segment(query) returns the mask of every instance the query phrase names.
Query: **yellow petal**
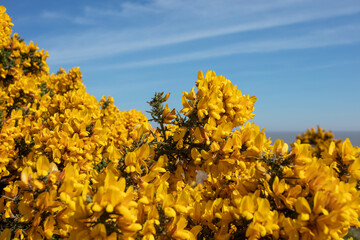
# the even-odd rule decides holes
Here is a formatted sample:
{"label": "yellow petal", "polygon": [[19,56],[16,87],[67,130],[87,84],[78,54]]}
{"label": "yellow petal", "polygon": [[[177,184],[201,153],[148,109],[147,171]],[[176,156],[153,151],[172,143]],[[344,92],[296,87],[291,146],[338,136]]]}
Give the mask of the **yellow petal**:
{"label": "yellow petal", "polygon": [[92,208],[93,211],[95,212],[99,212],[103,209],[102,208],[98,203],[95,203]]}
{"label": "yellow petal", "polygon": [[176,212],[173,208],[169,207],[166,207],[164,210],[165,215],[168,217],[176,217]]}
{"label": "yellow petal", "polygon": [[48,174],[49,168],[49,161],[46,156],[42,155],[38,158],[36,165],[37,173],[41,176],[46,176]]}
{"label": "yellow petal", "polygon": [[311,214],[311,209],[309,204],[307,200],[303,197],[299,197],[296,202],[295,204],[295,208],[298,213],[301,214]]}
{"label": "yellow petal", "polygon": [[22,182],[26,184],[27,185],[29,185],[29,181],[31,180],[31,177],[33,173],[31,168],[29,167],[25,167],[22,172],[21,174],[21,178]]}
{"label": "yellow petal", "polygon": [[[8,228],[7,228],[4,230],[3,231],[0,236],[0,240],[11,240],[11,230]],[[0,8],[1,7],[3,6],[0,6]],[[0,9],[1,11],[1,8]]]}
{"label": "yellow petal", "polygon": [[106,229],[104,224],[97,224],[93,229],[91,232],[90,236],[94,238],[95,239],[105,239],[106,237]]}
{"label": "yellow petal", "polygon": [[198,226],[195,226],[189,231],[196,237],[199,232],[203,229],[200,225],[196,225]]}
{"label": "yellow petal", "polygon": [[169,110],[168,104],[166,104],[164,110],[163,109],[163,114],[162,115],[164,119],[170,112],[170,108]]}
{"label": "yellow petal", "polygon": [[165,95],[164,100],[165,101],[167,101],[170,95],[170,92],[169,92]]}
{"label": "yellow petal", "polygon": [[54,218],[51,216],[50,216],[45,220],[44,225],[44,229],[46,238],[49,239],[52,237],[54,228],[55,222]]}

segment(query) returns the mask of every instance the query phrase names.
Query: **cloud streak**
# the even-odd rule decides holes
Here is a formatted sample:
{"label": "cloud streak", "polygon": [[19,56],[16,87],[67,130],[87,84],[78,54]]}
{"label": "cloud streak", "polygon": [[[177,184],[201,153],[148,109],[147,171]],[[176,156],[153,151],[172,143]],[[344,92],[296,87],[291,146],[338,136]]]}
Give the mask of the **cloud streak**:
{"label": "cloud streak", "polygon": [[340,45],[359,43],[360,41],[360,27],[356,26],[342,26],[335,29],[328,29],[316,32],[312,32],[305,36],[300,36],[284,39],[274,39],[261,41],[241,42],[225,46],[212,48],[207,50],[186,53],[163,57],[131,62],[106,65],[97,69],[99,70],[120,69],[133,68],[146,67],[165,64],[171,64],[198,60],[239,54],[260,53],[272,52],[290,50],[306,49]]}

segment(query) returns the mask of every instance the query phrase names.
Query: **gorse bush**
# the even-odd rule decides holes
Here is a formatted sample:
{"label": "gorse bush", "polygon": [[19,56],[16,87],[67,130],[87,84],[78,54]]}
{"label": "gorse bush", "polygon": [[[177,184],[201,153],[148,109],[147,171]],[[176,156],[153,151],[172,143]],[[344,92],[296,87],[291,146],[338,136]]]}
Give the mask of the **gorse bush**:
{"label": "gorse bush", "polygon": [[360,148],[352,146],[349,140],[335,141],[330,133],[312,130],[299,137],[289,150],[289,145],[278,139],[274,144],[256,124],[247,122],[253,117],[255,97],[242,94],[229,80],[210,71],[205,74],[199,72],[195,86],[188,92],[184,92],[181,100],[183,107],[179,112],[165,104],[170,94],[158,93],[149,102],[151,119],[158,127],[153,129],[144,115],[139,111],[119,111],[111,97],[103,98],[99,101],[86,92],[79,69],[75,68],[67,72],[61,68],[57,74],[50,74],[46,61],[48,54],[31,42],[27,44],[16,34],[11,35],[11,21],[4,7],[0,7],[0,230],[0,239],[230,239],[341,239],[347,235],[349,227],[359,227],[360,200],[359,191],[360,169]]}

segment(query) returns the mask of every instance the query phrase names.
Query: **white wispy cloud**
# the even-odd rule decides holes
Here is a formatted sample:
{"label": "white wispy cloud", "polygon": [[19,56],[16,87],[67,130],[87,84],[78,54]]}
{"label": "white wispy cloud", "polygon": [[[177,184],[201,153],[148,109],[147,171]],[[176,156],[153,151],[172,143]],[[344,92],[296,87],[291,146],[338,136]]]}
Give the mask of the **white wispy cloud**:
{"label": "white wispy cloud", "polygon": [[[110,57],[125,53],[134,52],[193,41],[250,31],[258,31],[276,27],[359,13],[360,7],[356,0],[334,1],[319,0],[315,2],[310,0],[268,1],[244,1],[228,0],[220,1],[198,0],[194,1],[156,0],[146,4],[126,2],[118,5],[101,8],[92,6],[85,7],[83,12],[75,17],[69,17],[45,11],[44,17],[51,18],[63,18],[73,22],[93,24],[92,28],[64,35],[43,38],[42,45],[46,46],[50,53],[50,62],[54,64],[66,64],[80,61]],[[257,49],[265,52],[266,48],[252,44],[248,49]],[[237,52],[251,51],[236,45],[232,46]],[[201,58],[211,57],[219,54],[205,52]],[[181,59],[190,58],[197,53],[185,53]],[[220,46],[216,49],[222,49],[226,56],[229,46]],[[268,47],[270,45],[277,49],[277,43],[273,43],[269,40],[265,42]],[[169,57],[164,57],[162,61],[175,62]],[[283,40],[283,45],[287,46],[289,40]],[[145,59],[142,64],[155,64],[147,63]]]}
{"label": "white wispy cloud", "polygon": [[96,23],[94,20],[86,17],[80,16],[67,15],[67,14],[51,11],[44,10],[41,15],[40,17],[43,19],[47,20],[66,21],[72,23],[70,24],[85,25],[92,25]]}
{"label": "white wispy cloud", "polygon": [[191,52],[192,53],[177,54],[170,56],[148,59],[147,60],[113,64],[108,64],[105,66],[101,67],[97,70],[112,69],[117,69],[132,68],[152,66],[157,65],[178,63],[203,59],[233,55],[238,54],[271,52],[288,50],[292,50],[314,48],[348,44],[359,43],[360,41],[360,26],[341,26],[341,27],[312,32],[307,35],[294,37],[283,39],[275,39],[259,41],[243,42],[219,47],[211,48],[207,50]]}

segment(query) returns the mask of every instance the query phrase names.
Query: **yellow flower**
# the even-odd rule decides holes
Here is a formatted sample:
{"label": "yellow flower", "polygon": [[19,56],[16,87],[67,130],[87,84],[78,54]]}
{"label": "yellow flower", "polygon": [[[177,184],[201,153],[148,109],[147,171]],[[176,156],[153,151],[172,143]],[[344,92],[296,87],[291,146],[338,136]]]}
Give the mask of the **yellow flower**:
{"label": "yellow flower", "polygon": [[49,216],[49,217],[45,219],[44,224],[44,233],[46,238],[49,239],[53,236],[54,232],[55,219],[51,216]]}
{"label": "yellow flower", "polygon": [[292,152],[295,154],[295,158],[294,160],[296,164],[303,165],[311,163],[312,159],[312,153],[310,147],[310,145],[306,144],[301,144],[299,140],[297,140],[292,148]]}
{"label": "yellow flower", "polygon": [[349,167],[348,170],[351,175],[354,179],[360,179],[360,156],[358,157],[357,157]]}
{"label": "yellow flower", "polygon": [[287,154],[289,146],[287,145],[289,144],[284,143],[284,141],[280,139],[277,139],[274,144],[273,146],[273,150],[274,154],[278,155],[279,156],[285,156],[283,155]]}
{"label": "yellow flower", "polygon": [[173,232],[171,235],[172,238],[176,239],[191,240],[195,240],[195,236],[194,235],[191,231],[187,230],[184,229],[186,228],[188,221],[183,217],[185,216],[179,216],[181,217],[177,217],[173,220],[173,224],[169,227],[169,230]]}
{"label": "yellow flower", "polygon": [[279,195],[279,198],[281,198],[287,207],[287,208],[292,209],[297,200],[299,195],[301,194],[303,189],[302,188],[300,185],[295,185],[297,186],[289,187],[289,188],[283,195]]}
{"label": "yellow flower", "polygon": [[113,141],[107,149],[108,157],[110,161],[116,161],[120,159],[121,155],[118,149],[117,150],[114,144],[114,143]]}
{"label": "yellow flower", "polygon": [[[135,168],[139,165],[138,164],[136,157],[136,153],[135,152],[131,152],[127,154],[125,158],[125,163],[127,166],[125,170],[125,171],[129,173],[134,172],[138,169]],[[141,169],[140,170],[141,172]]]}
{"label": "yellow flower", "polygon": [[279,179],[277,175],[274,180],[273,185],[272,187],[275,195],[279,195],[283,193],[286,189],[287,187],[285,181],[285,179],[284,178],[279,181]]}
{"label": "yellow flower", "polygon": [[295,204],[295,208],[296,210],[299,214],[298,219],[302,220],[303,221],[308,221],[310,219],[311,209],[309,204],[307,200],[303,197],[299,197],[296,202]]}
{"label": "yellow flower", "polygon": [[192,148],[191,151],[191,156],[194,161],[194,165],[195,164],[197,165],[201,163],[201,161],[202,161],[200,152],[195,148]]}
{"label": "yellow flower", "polygon": [[329,196],[323,191],[317,191],[315,194],[314,199],[314,203],[313,212],[316,214],[321,214],[321,213],[328,216],[329,212],[326,208],[327,203],[328,205],[329,200]]}
{"label": "yellow flower", "polygon": [[247,195],[242,198],[241,201],[239,208],[241,215],[243,215],[247,220],[251,220],[255,211],[257,206],[256,205],[256,196],[254,195]]}
{"label": "yellow flower", "polygon": [[33,216],[33,209],[29,206],[29,202],[24,200],[19,203],[19,208],[18,206],[19,211],[21,214],[22,215],[21,220],[22,221],[26,222],[31,220]]}
{"label": "yellow flower", "polygon": [[172,123],[170,122],[177,117],[176,112],[175,114],[175,109],[173,109],[170,113],[170,110],[168,106],[168,104],[166,104],[166,105],[163,112],[162,116],[164,120],[162,121],[166,124]]}
{"label": "yellow flower", "polygon": [[174,207],[177,212],[185,214],[189,212],[193,207],[191,203],[192,201],[191,197],[189,193],[189,192],[185,191],[181,191],[181,192],[178,196],[174,205]]}
{"label": "yellow flower", "polygon": [[33,174],[32,169],[29,167],[25,167],[22,172],[21,175],[21,179],[24,184],[26,184],[26,186],[29,186],[29,184]]}
{"label": "yellow flower", "polygon": [[187,115],[189,115],[193,110],[193,106],[191,106],[191,103],[187,101],[186,97],[184,95],[181,100],[183,107],[181,111],[182,112],[183,112]]}

